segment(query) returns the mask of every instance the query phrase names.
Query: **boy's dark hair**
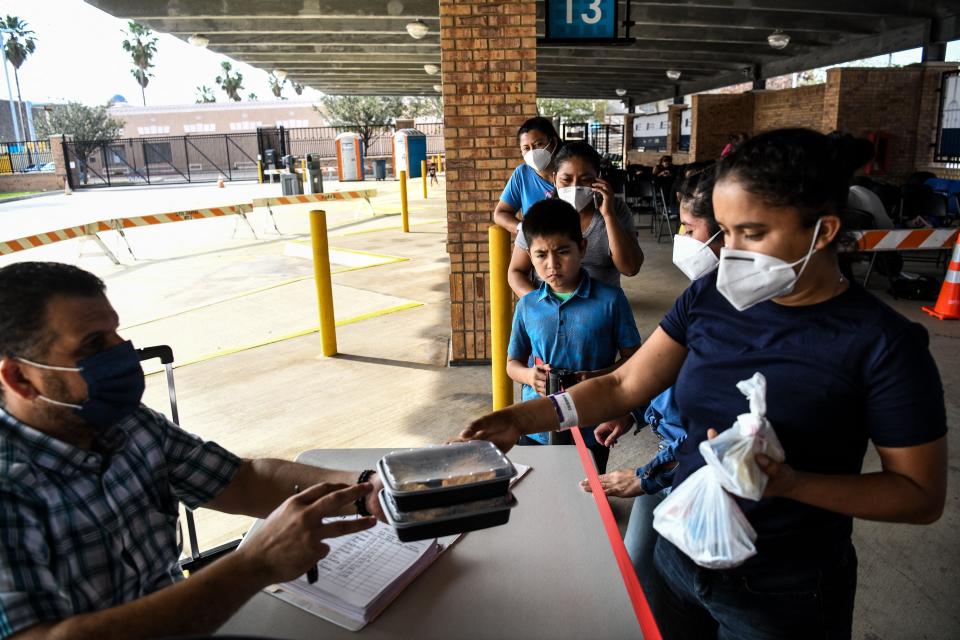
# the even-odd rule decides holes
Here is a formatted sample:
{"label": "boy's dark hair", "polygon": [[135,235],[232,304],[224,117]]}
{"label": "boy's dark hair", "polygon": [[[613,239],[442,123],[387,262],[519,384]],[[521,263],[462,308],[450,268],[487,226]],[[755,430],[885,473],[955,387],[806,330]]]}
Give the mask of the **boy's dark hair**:
{"label": "boy's dark hair", "polygon": [[689,175],[684,180],[680,189],[681,201],[689,201],[689,212],[696,218],[704,219],[708,226],[708,233],[713,237],[719,230],[719,226],[715,219],[712,201],[713,188],[715,183],[716,166],[712,165]]}
{"label": "boy's dark hair", "polygon": [[518,139],[523,134],[532,131],[538,131],[549,137],[552,142],[560,143],[560,138],[551,120],[542,116],[538,116],[526,120],[519,128],[517,134]]}
{"label": "boy's dark hair", "polygon": [[522,225],[523,234],[528,248],[532,245],[533,240],[539,237],[557,235],[565,236],[579,245],[583,239],[579,215],[573,207],[565,201],[554,198],[539,201],[529,208],[523,218]]}
{"label": "boy's dark hair", "polygon": [[[828,136],[808,129],[793,128],[770,131],[748,139],[719,163],[715,182],[731,179],[772,207],[792,207],[799,211],[805,226],[813,227],[819,218],[827,214],[843,216],[853,173],[873,157],[873,146],[869,141],[846,134],[835,133]],[[847,238],[843,231],[837,237]]]}
{"label": "boy's dark hair", "polygon": [[599,174],[601,166],[601,158],[598,152],[588,143],[581,141],[578,141],[565,144],[555,156],[554,161],[554,166],[558,167],[564,162],[572,158],[579,158],[588,162],[594,169]]}
{"label": "boy's dark hair", "polygon": [[53,262],[24,262],[9,265],[0,269],[0,357],[18,356],[30,359],[38,359],[45,353],[53,336],[48,335],[46,313],[49,300],[57,295],[91,297],[105,294],[105,285],[98,277],[75,266]]}

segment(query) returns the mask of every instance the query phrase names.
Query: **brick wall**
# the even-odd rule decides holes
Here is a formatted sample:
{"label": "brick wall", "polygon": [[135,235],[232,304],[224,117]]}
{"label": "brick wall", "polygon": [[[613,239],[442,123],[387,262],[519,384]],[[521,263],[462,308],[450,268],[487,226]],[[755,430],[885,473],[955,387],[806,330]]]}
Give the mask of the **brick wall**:
{"label": "brick wall", "polygon": [[767,90],[752,93],[754,99],[752,135],[770,130],[788,127],[802,127],[818,130],[822,128],[825,85],[819,84],[792,89],[778,90]]}
{"label": "brick wall", "polygon": [[739,94],[704,94],[692,96],[692,123],[690,155],[697,161],[701,161],[718,158],[730,135],[741,132],[752,134],[754,115],[754,96],[751,92]]}
{"label": "brick wall", "polygon": [[532,0],[440,0],[440,14],[445,133],[448,238],[447,247],[451,263],[450,286],[451,297],[452,363],[459,364],[487,361],[490,356],[488,348],[488,325],[489,274],[487,230],[492,222],[492,212],[506,182],[521,160],[515,132],[524,120],[536,114],[536,2]]}
{"label": "brick wall", "polygon": [[655,166],[664,155],[672,155],[675,164],[686,164],[694,161],[692,157],[688,152],[675,152],[673,153],[661,151],[643,151],[632,150],[628,152],[627,161],[630,164],[639,164],[649,166]]}
{"label": "brick wall", "polygon": [[17,173],[0,175],[0,193],[39,192],[59,190],[63,190],[63,178],[51,172],[36,172],[34,173]]}

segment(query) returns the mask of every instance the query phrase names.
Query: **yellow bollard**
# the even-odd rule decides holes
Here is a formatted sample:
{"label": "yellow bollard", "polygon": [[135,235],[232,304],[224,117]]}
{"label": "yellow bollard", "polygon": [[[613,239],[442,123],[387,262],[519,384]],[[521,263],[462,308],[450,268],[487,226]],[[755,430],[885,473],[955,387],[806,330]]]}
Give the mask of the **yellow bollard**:
{"label": "yellow bollard", "polygon": [[322,352],[324,356],[329,357],[337,354],[336,332],[334,314],[331,273],[325,210],[312,210],[309,214],[312,243],[314,272],[316,285],[319,315],[319,329],[322,345]]}
{"label": "yellow bollard", "polygon": [[262,184],[264,180],[263,167],[262,161],[258,160],[257,162],[258,178],[258,183]]}
{"label": "yellow bollard", "polygon": [[508,285],[507,275],[511,251],[510,234],[504,228],[494,225],[488,229],[490,272],[490,321],[491,331],[493,410],[499,410],[513,404],[513,384],[506,371],[508,347],[511,329],[511,291]]}
{"label": "yellow bollard", "polygon": [[402,231],[405,233],[409,233],[409,221],[408,210],[407,193],[406,180],[407,176],[405,170],[401,170],[399,175],[400,185],[401,208],[402,226]]}
{"label": "yellow bollard", "polygon": [[[301,181],[304,186],[306,186],[307,175],[306,168],[306,160],[304,157],[301,161]],[[306,193],[307,189],[304,187],[303,192]]]}
{"label": "yellow bollard", "polygon": [[426,200],[428,196],[427,189],[427,164],[426,160],[422,160],[421,163],[422,187],[423,197]]}
{"label": "yellow bollard", "polygon": [[442,156],[439,154],[437,154],[437,171],[438,175],[442,173],[443,169],[442,168]]}

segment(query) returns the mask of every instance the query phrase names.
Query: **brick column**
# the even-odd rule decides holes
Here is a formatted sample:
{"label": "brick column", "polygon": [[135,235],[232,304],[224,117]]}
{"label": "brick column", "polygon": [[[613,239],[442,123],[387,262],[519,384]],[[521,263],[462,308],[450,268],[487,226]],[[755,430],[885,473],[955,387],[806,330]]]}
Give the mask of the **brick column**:
{"label": "brick column", "polygon": [[512,171],[521,162],[515,131],[524,120],[536,114],[536,2],[532,0],[440,0],[440,15],[445,134],[448,247],[451,265],[450,284],[452,345],[451,364],[476,364],[489,362],[488,333],[489,264],[488,260],[487,229],[492,222],[492,212]]}
{"label": "brick column", "polygon": [[49,140],[53,162],[55,167],[55,175],[57,176],[61,189],[67,181],[67,173],[69,169],[66,165],[66,160],[64,156],[63,142],[72,142],[73,136],[69,134],[58,134],[50,136]]}
{"label": "brick column", "polygon": [[628,156],[629,152],[632,148],[633,136],[633,123],[636,115],[623,115],[623,147],[622,151],[623,163],[623,167],[626,168],[628,161]]}
{"label": "brick column", "polygon": [[682,114],[685,108],[685,104],[673,104],[668,107],[668,131],[667,148],[669,154],[675,154],[679,152],[679,144],[681,133],[681,123]]}

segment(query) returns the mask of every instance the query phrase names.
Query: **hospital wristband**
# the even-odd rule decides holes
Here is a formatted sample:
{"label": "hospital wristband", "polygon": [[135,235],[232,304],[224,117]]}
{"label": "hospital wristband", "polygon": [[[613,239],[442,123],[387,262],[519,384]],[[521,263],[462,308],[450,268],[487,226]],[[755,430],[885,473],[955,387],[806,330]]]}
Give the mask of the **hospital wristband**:
{"label": "hospital wristband", "polygon": [[579,425],[579,418],[572,398],[569,392],[563,392],[547,396],[552,402],[560,424],[560,429],[568,429]]}

